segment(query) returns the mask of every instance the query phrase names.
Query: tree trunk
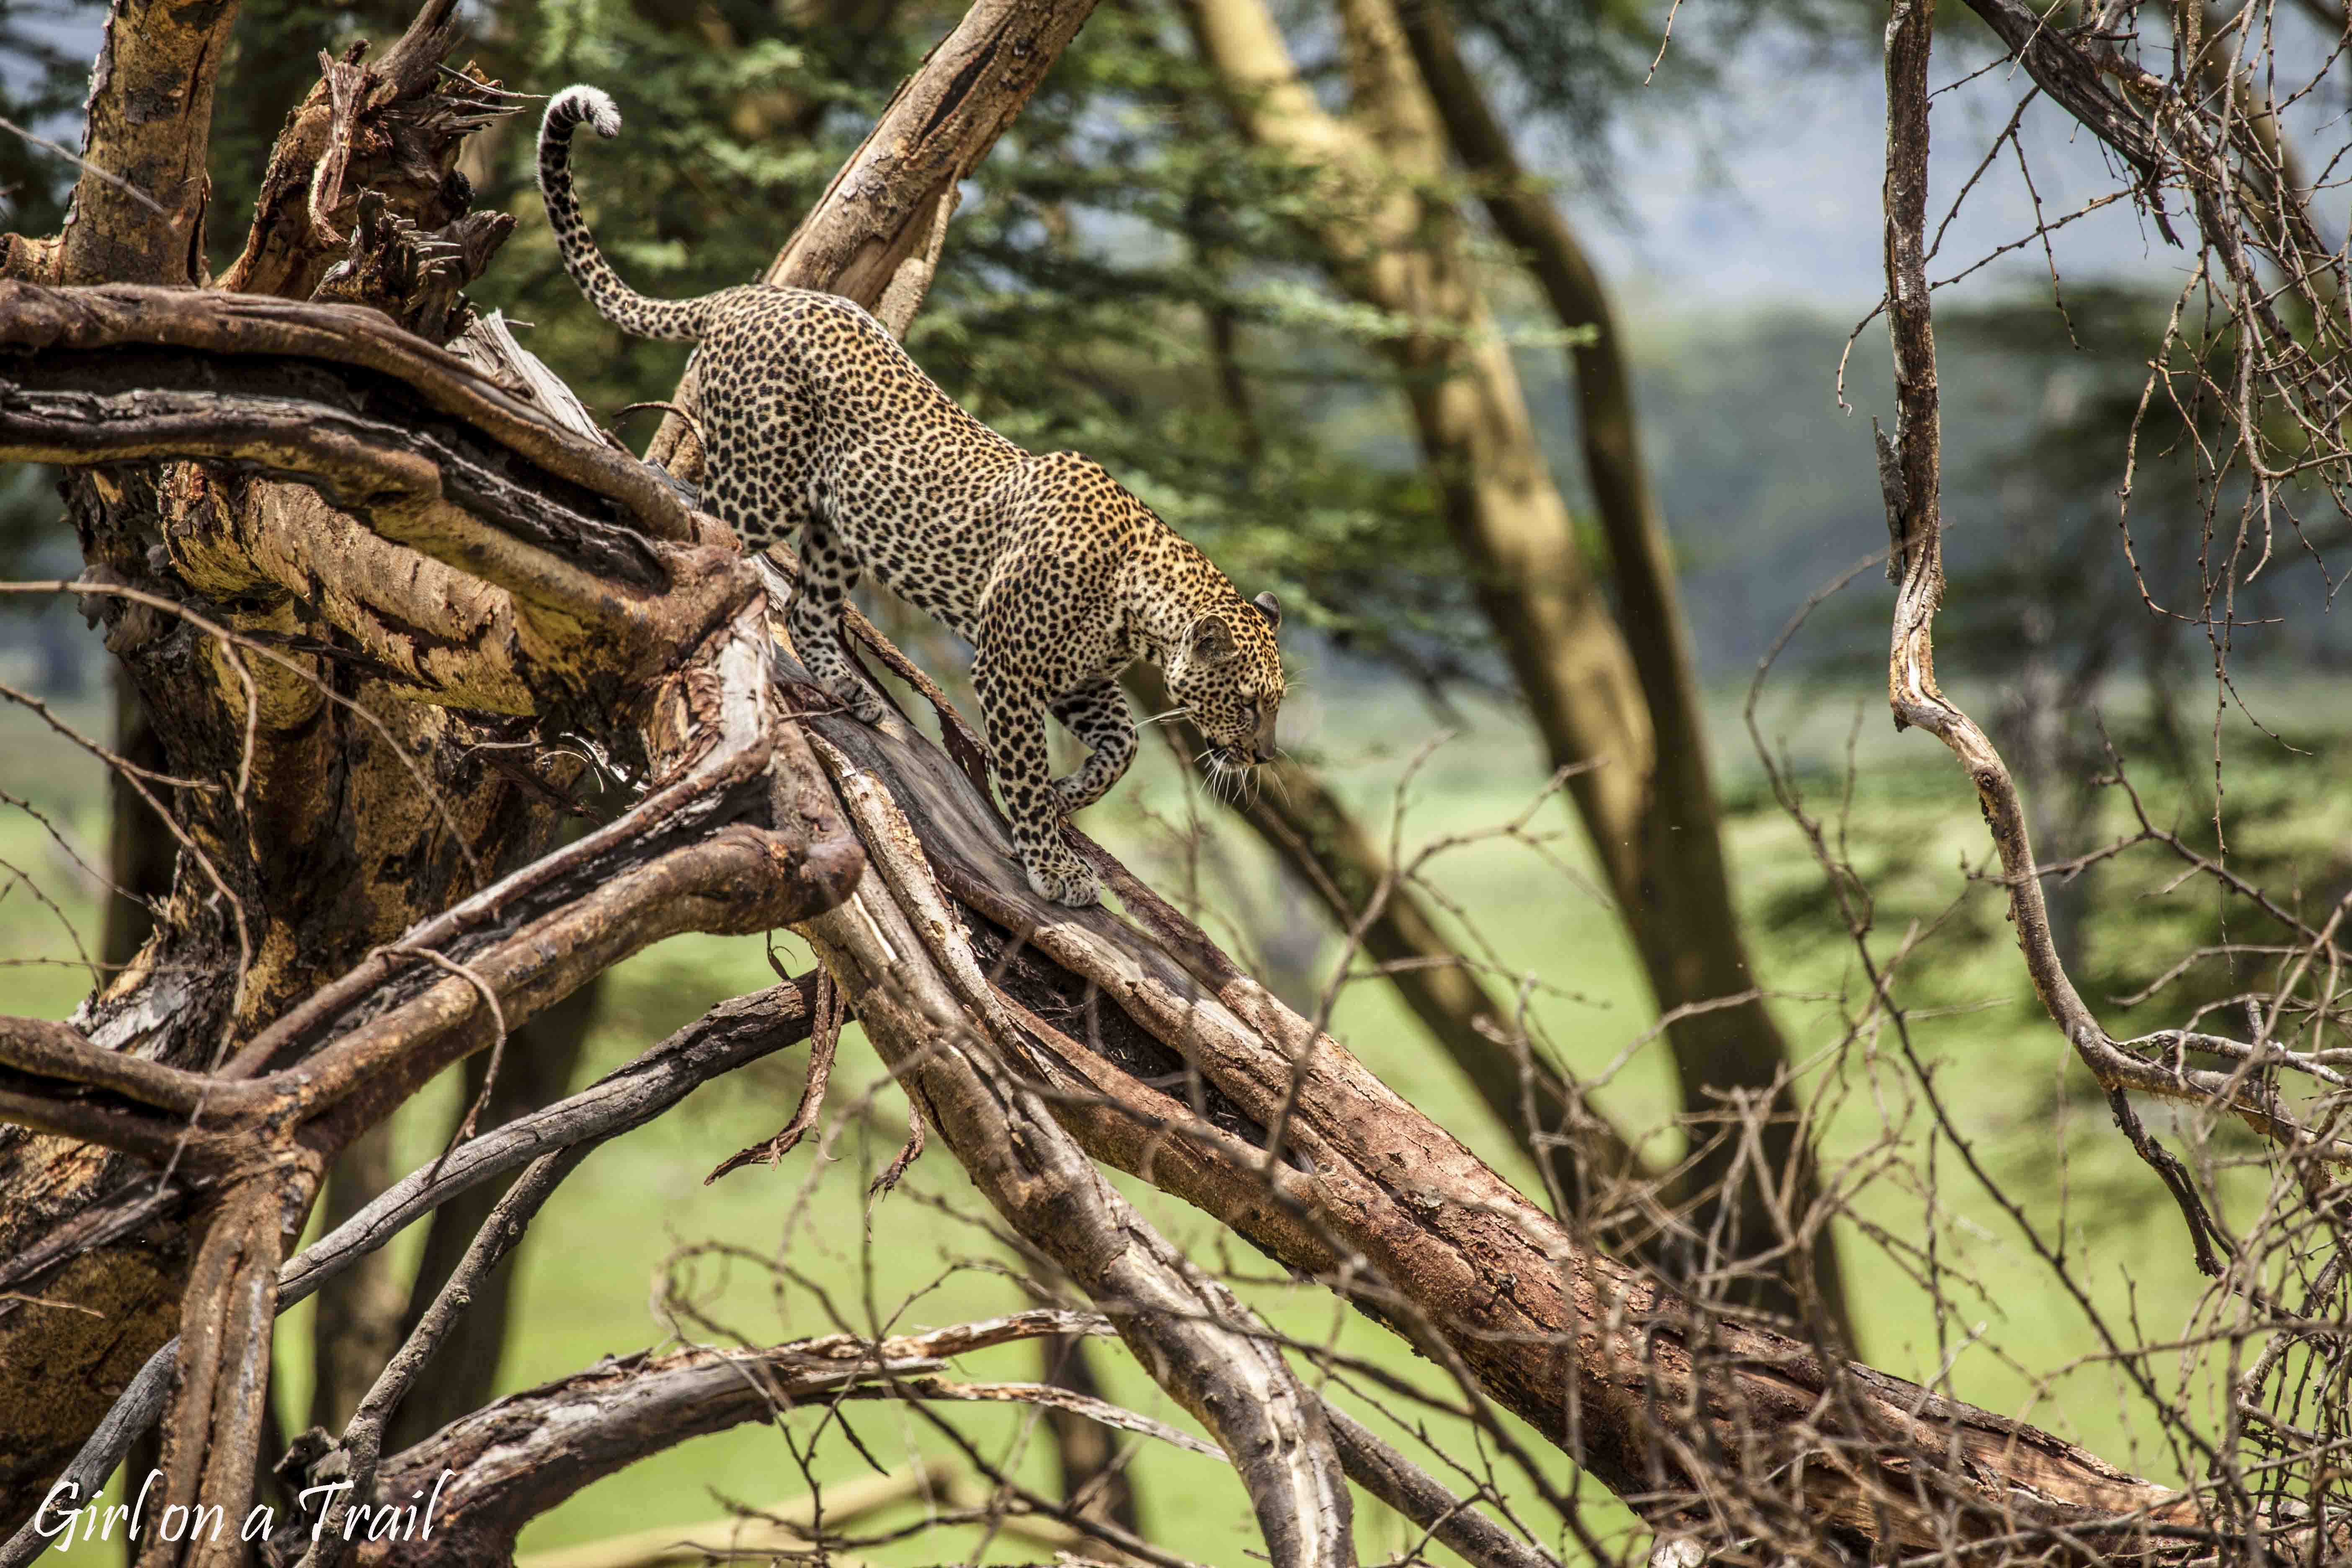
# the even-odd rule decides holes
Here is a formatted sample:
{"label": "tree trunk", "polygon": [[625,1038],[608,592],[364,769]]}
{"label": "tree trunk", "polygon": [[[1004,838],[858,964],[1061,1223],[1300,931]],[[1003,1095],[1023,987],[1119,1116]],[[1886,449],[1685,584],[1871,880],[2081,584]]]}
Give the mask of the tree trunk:
{"label": "tree trunk", "polygon": [[[522,779],[474,751],[499,725],[412,699],[453,648],[499,633],[491,597],[448,568],[375,539],[308,489],[185,465],[89,472],[75,479],[68,503],[86,552],[85,578],[121,590],[100,599],[109,641],[154,730],[168,776],[240,780],[243,793],[132,784],[153,821],[167,810],[190,866],[154,944],[83,1010],[84,1026],[109,1046],[199,1068],[479,879],[541,852],[559,820],[548,790],[568,785],[563,766]],[[509,220],[469,224],[449,207],[446,173],[466,132],[483,121],[478,99],[440,74],[455,6],[434,0],[404,37],[351,75],[342,118],[325,82],[293,119],[272,158],[270,187],[301,192],[335,140],[377,152],[351,157],[331,238],[312,229],[310,200],[280,202],[259,216],[246,250],[287,279],[323,275],[330,244],[359,263],[344,286],[405,280],[407,292],[370,300],[424,328],[447,332],[453,291],[484,264]],[[78,281],[130,275],[185,283],[203,210],[205,114],[235,5],[116,6],[91,110],[89,152],[112,168],[195,169],[190,179],[155,174],[161,214],[88,174],[50,268]],[[55,1289],[106,1308],[105,1321],[0,1304],[0,1520],[20,1518],[38,1497],[30,1489],[77,1445],[176,1317],[188,1240],[184,1219],[156,1215],[95,1247],[78,1247]],[[0,1256],[29,1266],[76,1235],[76,1222],[143,1182],[132,1165],[82,1143],[0,1131]],[[239,634],[320,646],[335,635],[317,611],[415,593],[420,571],[434,586],[397,626],[377,619],[371,661],[219,655],[183,620],[153,606],[176,605]],[[402,219],[444,225],[462,263],[423,285]],[[337,542],[323,575],[292,559],[289,540]],[[174,111],[162,119],[120,107],[131,91],[155,91]],[[359,221],[362,184],[381,205],[372,226]]]}
{"label": "tree trunk", "polygon": [[[1256,142],[1325,172],[1327,195],[1353,212],[1314,231],[1334,280],[1356,298],[1430,328],[1383,345],[1401,371],[1442,512],[1474,574],[1474,588],[1558,767],[1578,767],[1568,784],[1662,1011],[1694,1152],[1679,1195],[1690,1211],[1685,1269],[1733,1300],[1820,1315],[1843,1331],[1844,1307],[1833,1237],[1818,1214],[1810,1145],[1787,1074],[1788,1052],[1756,991],[1729,893],[1689,656],[1654,504],[1641,474],[1623,380],[1592,379],[1586,439],[1609,446],[1594,488],[1616,506],[1611,531],[1642,646],[1630,647],[1575,543],[1570,519],[1538,447],[1515,368],[1471,268],[1458,215],[1433,189],[1444,179],[1448,142],[1387,0],[1344,0],[1339,8],[1354,84],[1355,119],[1342,122],[1318,106],[1261,0],[1188,0],[1201,49],[1224,79],[1243,126]],[[1751,1123],[1760,1160],[1743,1155]]]}

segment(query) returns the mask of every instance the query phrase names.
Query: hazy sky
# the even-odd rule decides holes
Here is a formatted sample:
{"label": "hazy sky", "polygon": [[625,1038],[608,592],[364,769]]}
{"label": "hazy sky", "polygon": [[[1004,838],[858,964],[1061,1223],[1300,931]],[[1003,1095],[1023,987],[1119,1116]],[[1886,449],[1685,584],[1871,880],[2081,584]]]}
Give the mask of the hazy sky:
{"label": "hazy sky", "polygon": [[[1880,201],[1884,151],[1884,89],[1874,58],[1822,69],[1790,59],[1787,47],[1763,44],[1736,61],[1699,117],[1686,97],[1661,98],[1661,110],[1635,112],[1619,131],[1616,163],[1629,222],[1584,225],[1620,285],[1634,298],[1724,303],[1805,299],[1861,313],[1880,297]],[[2032,84],[2006,65],[1935,99],[1928,216],[1932,232]],[[2103,150],[2045,99],[2029,108],[2020,137],[2044,215],[2053,220],[2117,186]],[[2062,277],[2127,274],[2179,279],[2189,258],[2171,247],[2124,202],[2068,225],[2051,242]],[[2013,150],[2005,149],[1969,196],[1929,270],[1938,281],[2032,232],[2034,205]],[[2037,243],[1998,261],[1977,279],[2022,286],[2048,276],[2049,264]],[[1962,74],[1960,64],[1939,55],[1935,79],[1940,85]]]}

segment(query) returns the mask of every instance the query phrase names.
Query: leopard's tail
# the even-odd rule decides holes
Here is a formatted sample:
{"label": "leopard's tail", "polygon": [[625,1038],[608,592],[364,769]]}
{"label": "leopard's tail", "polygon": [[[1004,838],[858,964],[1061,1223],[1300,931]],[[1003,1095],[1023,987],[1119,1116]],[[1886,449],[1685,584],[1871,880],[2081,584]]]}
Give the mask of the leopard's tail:
{"label": "leopard's tail", "polygon": [[571,165],[571,137],[575,127],[586,121],[605,139],[617,136],[622,123],[618,110],[610,96],[595,87],[576,84],[555,95],[545,113],[539,139],[538,180],[544,205],[568,273],[602,317],[635,335],[661,340],[699,340],[705,332],[713,296],[678,301],[656,300],[637,293],[621,280],[602,255],[582,215],[574,191]]}

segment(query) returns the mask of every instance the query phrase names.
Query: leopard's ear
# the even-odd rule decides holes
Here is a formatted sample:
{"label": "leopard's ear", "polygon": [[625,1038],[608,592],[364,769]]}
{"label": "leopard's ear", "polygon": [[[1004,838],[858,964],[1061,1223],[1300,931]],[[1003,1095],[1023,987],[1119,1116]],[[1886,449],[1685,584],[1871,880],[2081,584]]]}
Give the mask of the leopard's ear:
{"label": "leopard's ear", "polygon": [[1282,620],[1282,611],[1276,596],[1271,591],[1259,593],[1251,602],[1267,622],[1269,630],[1278,630]]}
{"label": "leopard's ear", "polygon": [[1194,660],[1208,664],[1220,663],[1237,654],[1238,645],[1231,627],[1215,616],[1204,616],[1193,624],[1188,637],[1189,654]]}

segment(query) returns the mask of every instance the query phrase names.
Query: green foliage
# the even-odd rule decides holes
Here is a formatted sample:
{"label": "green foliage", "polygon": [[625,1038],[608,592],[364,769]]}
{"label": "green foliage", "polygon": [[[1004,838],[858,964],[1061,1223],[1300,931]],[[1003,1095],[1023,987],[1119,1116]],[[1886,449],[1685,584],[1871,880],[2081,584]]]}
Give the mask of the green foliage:
{"label": "green foliage", "polygon": [[66,202],[79,170],[53,147],[39,146],[31,138],[36,136],[69,150],[79,146],[79,133],[73,118],[87,89],[89,64],[68,42],[90,28],[92,7],[86,0],[16,0],[0,10],[0,115],[20,129],[17,132],[0,131],[0,230],[35,236],[53,234],[62,222]]}

